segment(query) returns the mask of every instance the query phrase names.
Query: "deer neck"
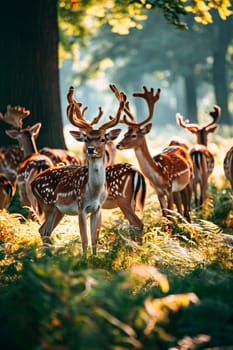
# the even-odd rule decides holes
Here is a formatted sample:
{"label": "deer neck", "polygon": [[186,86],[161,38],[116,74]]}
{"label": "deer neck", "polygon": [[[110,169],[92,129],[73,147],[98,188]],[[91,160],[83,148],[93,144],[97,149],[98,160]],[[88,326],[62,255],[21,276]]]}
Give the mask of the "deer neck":
{"label": "deer neck", "polygon": [[201,129],[199,132],[198,134],[197,132],[197,143],[200,144],[207,146],[207,133],[205,129]]}
{"label": "deer neck", "polygon": [[35,140],[34,138],[24,138],[21,145],[23,149],[24,153],[24,157],[27,157],[33,154],[38,152],[38,151]]}
{"label": "deer neck", "polygon": [[155,178],[156,176],[157,178],[157,172],[159,176],[159,170],[157,165],[151,156],[151,155],[148,148],[148,146],[145,138],[135,149],[135,154],[137,158],[141,170],[148,179],[152,182],[154,182]]}
{"label": "deer neck", "polygon": [[103,190],[105,183],[105,179],[106,177],[105,173],[104,157],[100,157],[98,158],[90,158],[88,162],[88,186],[93,195],[97,194],[96,195]]}

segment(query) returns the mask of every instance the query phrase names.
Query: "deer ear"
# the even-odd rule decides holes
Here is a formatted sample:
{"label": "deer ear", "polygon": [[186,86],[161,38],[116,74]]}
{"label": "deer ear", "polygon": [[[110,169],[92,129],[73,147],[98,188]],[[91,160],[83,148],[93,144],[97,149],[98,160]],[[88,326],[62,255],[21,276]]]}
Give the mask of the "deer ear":
{"label": "deer ear", "polygon": [[74,140],[81,142],[85,142],[87,140],[87,136],[83,133],[80,131],[76,131],[70,130],[72,131],[69,131],[71,135],[76,139]]}
{"label": "deer ear", "polygon": [[105,135],[107,141],[112,140],[112,141],[116,139],[119,135],[121,131],[121,129],[114,129],[112,130],[111,130],[107,133]]}
{"label": "deer ear", "polygon": [[31,136],[32,134],[36,139],[38,136],[42,125],[41,123],[37,123],[32,126],[28,128],[28,130]]}
{"label": "deer ear", "polygon": [[150,123],[146,125],[141,129],[142,134],[144,135],[150,132],[150,131],[152,127],[152,123]]}

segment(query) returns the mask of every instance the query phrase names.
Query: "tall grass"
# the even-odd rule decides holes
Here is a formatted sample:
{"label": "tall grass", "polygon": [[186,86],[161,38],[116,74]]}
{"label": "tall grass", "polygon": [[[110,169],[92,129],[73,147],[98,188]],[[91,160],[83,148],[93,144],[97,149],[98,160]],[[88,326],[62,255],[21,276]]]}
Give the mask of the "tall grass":
{"label": "tall grass", "polygon": [[24,218],[24,214],[10,213],[4,210],[0,212],[0,338],[5,349],[44,350],[78,349],[109,350],[147,349],[152,350],[233,349],[233,261],[232,257],[233,239],[233,207],[232,192],[223,174],[222,157],[229,143],[217,140],[213,148],[221,150],[215,155],[217,171],[213,174],[208,190],[208,197],[203,212],[192,208],[192,223],[188,223],[175,212],[171,212],[173,223],[172,230],[168,232],[163,229],[160,211],[156,196],[149,186],[145,211],[139,214],[144,223],[143,245],[138,245],[134,240],[136,232],[128,223],[119,210],[103,211],[103,226],[100,233],[97,256],[88,255],[87,259],[83,257],[80,236],[78,232],[78,222],[76,217],[65,217],[52,235],[52,244],[43,245],[38,233],[39,223]]}

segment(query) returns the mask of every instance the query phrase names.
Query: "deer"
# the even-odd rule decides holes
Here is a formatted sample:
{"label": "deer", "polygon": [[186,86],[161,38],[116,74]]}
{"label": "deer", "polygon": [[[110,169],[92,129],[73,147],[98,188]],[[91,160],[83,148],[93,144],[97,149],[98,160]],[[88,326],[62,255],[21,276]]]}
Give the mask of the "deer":
{"label": "deer", "polygon": [[[80,165],[81,161],[79,157],[74,154],[73,152],[63,149],[52,148],[44,147],[38,151],[36,144],[36,138],[38,137],[39,131],[34,136],[34,140],[28,141],[29,143],[24,144],[20,146],[13,145],[3,151],[3,153],[8,152],[5,161],[11,163],[16,168],[22,162],[23,154],[25,147],[29,149],[34,148],[36,149],[36,151],[49,157],[52,161],[54,165],[61,163],[65,165],[71,164],[75,164]],[[9,136],[17,140],[22,139],[22,136],[17,136],[16,130],[23,134],[23,119],[31,114],[29,109],[28,111],[25,107],[19,106],[15,106],[7,105],[7,111],[4,116],[1,112],[0,115],[0,119],[6,123],[11,125],[14,131],[12,136],[10,132],[6,131]],[[37,128],[40,130],[42,123],[37,123],[35,128],[39,127]],[[12,158],[10,156],[12,152]],[[25,133],[27,130],[25,128]],[[31,146],[33,142],[33,147]]]}
{"label": "deer", "polygon": [[[66,150],[58,149],[44,148],[38,151],[36,143],[36,140],[38,136],[42,125],[41,123],[37,123],[32,126],[29,126],[23,129],[23,118],[30,116],[30,111],[25,108],[26,107],[18,106],[13,107],[9,104],[7,107],[7,113],[3,116],[1,113],[1,119],[14,127],[10,130],[6,130],[6,134],[10,137],[17,140],[19,145],[18,154],[22,154],[19,151],[23,150],[23,160],[20,161],[17,168],[17,183],[19,194],[20,202],[22,206],[30,207],[35,210],[36,204],[34,196],[32,194],[30,185],[35,176],[40,172],[59,163],[64,164],[75,164],[79,165],[81,163],[80,159],[73,154],[73,153]],[[17,149],[15,149],[15,153],[11,155],[11,157],[17,153]],[[18,155],[18,160],[21,160]],[[16,160],[16,155],[14,159]]]}
{"label": "deer", "polygon": [[[101,208],[108,195],[106,183],[105,154],[105,146],[108,140],[115,140],[122,130],[118,128],[108,130],[117,125],[124,106],[124,95],[122,92],[118,108],[115,115],[111,120],[104,123],[98,128],[94,129],[92,125],[83,117],[80,108],[80,104],[73,99],[74,88],[70,87],[67,97],[70,102],[67,108],[67,115],[73,125],[79,128],[79,130],[71,130],[70,133],[77,141],[87,143],[88,166],[72,166],[56,167],[45,171],[36,177],[31,186],[33,194],[37,198],[39,210],[44,216],[44,221],[39,230],[42,238],[49,237],[54,229],[65,214],[72,215],[78,215],[79,225],[83,254],[86,255],[88,246],[87,223],[87,215],[90,214],[90,224],[92,253],[96,256],[98,235],[101,225]],[[113,174],[115,189],[118,185],[116,175]],[[119,177],[119,185],[122,183]]]}
{"label": "deer", "polygon": [[[136,210],[143,211],[145,203],[146,193],[146,184],[145,179],[142,173],[132,165],[127,163],[123,164],[109,164],[108,152],[110,151],[112,161],[113,163],[111,148],[113,144],[116,150],[114,140],[107,140],[105,147],[105,158],[106,176],[108,195],[101,209],[115,209],[119,207],[131,226],[138,232],[136,239],[140,245],[142,242],[143,228],[144,226],[142,222],[136,214]],[[76,107],[76,115],[81,119],[85,119],[85,112],[88,107],[84,107],[82,111],[80,108],[83,105],[74,99],[74,88],[71,86],[67,95],[68,104],[74,103]],[[101,107],[99,107],[98,115],[88,123],[92,126],[97,125],[103,115],[103,111]],[[70,122],[75,126],[74,118],[69,113],[69,107],[67,110],[67,115]],[[83,148],[84,150],[84,158],[89,159],[85,156],[87,149],[87,144],[85,143]],[[120,174],[121,181],[118,180]],[[122,95],[119,99],[119,102],[122,98]],[[109,87],[111,88],[111,83]]]}
{"label": "deer", "polygon": [[[160,205],[163,218],[168,218],[173,207],[173,196],[174,192],[182,191],[190,182],[192,175],[192,170],[188,161],[184,156],[186,151],[176,146],[166,147],[161,153],[154,157],[151,156],[147,142],[146,135],[151,131],[152,125],[151,121],[153,116],[155,103],[159,100],[161,91],[159,87],[154,95],[154,88],[149,89],[145,86],[143,86],[143,92],[137,92],[133,93],[133,96],[145,99],[149,112],[147,117],[140,122],[136,122],[136,118],[131,112],[126,102],[124,108],[124,112],[126,113],[121,121],[127,125],[128,129],[121,140],[118,143],[116,147],[120,150],[129,149],[134,149],[140,168],[142,172],[156,192]],[[115,85],[112,84],[112,89],[119,100],[119,92]],[[184,210],[184,214],[190,220],[188,204]],[[190,202],[190,198],[188,198],[188,202]]]}
{"label": "deer", "polygon": [[233,191],[233,145],[227,152],[224,158],[223,164],[224,172],[226,177],[229,181],[230,182],[232,191]]}
{"label": "deer", "polygon": [[24,155],[23,151],[19,145],[11,145],[7,147],[2,147],[0,151],[0,171],[4,173],[8,171],[10,171],[17,175],[17,170],[19,166],[19,164],[23,161],[24,157]]}
{"label": "deer", "polygon": [[[213,154],[209,150],[207,145],[208,141],[208,135],[216,131],[218,127],[217,121],[221,114],[221,109],[218,105],[214,105],[213,110],[208,113],[212,118],[212,120],[203,126],[196,124],[190,123],[189,120],[184,120],[182,115],[178,113],[176,115],[176,120],[178,125],[182,127],[189,132],[196,135],[197,140],[197,144],[189,148],[189,153],[191,156],[193,162],[194,170],[193,189],[195,204],[196,208],[201,208],[203,204],[207,197],[208,180],[213,171],[215,163]],[[197,189],[200,188],[200,191]]]}

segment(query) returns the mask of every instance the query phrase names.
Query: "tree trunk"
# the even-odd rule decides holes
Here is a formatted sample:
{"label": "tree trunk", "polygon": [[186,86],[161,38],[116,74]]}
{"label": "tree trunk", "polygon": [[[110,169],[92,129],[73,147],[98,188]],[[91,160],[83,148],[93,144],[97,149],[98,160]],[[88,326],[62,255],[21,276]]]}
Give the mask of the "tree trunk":
{"label": "tree trunk", "polygon": [[214,39],[215,37],[213,48],[213,80],[216,102],[221,108],[222,113],[219,122],[223,124],[231,125],[231,121],[230,114],[228,107],[228,103],[229,93],[226,70],[226,55],[228,47],[232,39],[232,17],[226,21],[222,21],[216,17],[215,21],[218,24],[215,28],[214,35],[215,33]]}
{"label": "tree trunk", "polygon": [[[46,146],[51,147],[65,147],[62,122],[59,89],[58,52],[58,45],[57,0],[38,0],[33,2],[30,0],[14,0],[2,2],[0,6],[0,31],[1,35],[0,42],[0,110],[4,115],[7,104],[24,106],[31,111],[30,116],[24,120],[24,127],[28,125],[32,125],[36,122],[42,122],[42,126],[40,134],[38,138],[38,147]],[[0,134],[1,140],[1,145],[8,145],[12,143],[11,139],[5,135],[5,129],[9,129],[9,126],[1,122]]]}
{"label": "tree trunk", "polygon": [[196,79],[194,70],[190,68],[190,69],[188,73],[184,78],[185,95],[186,105],[186,111],[187,113],[185,117],[186,117],[193,123],[198,123],[197,117],[198,113],[197,108],[197,103],[196,84]]}

